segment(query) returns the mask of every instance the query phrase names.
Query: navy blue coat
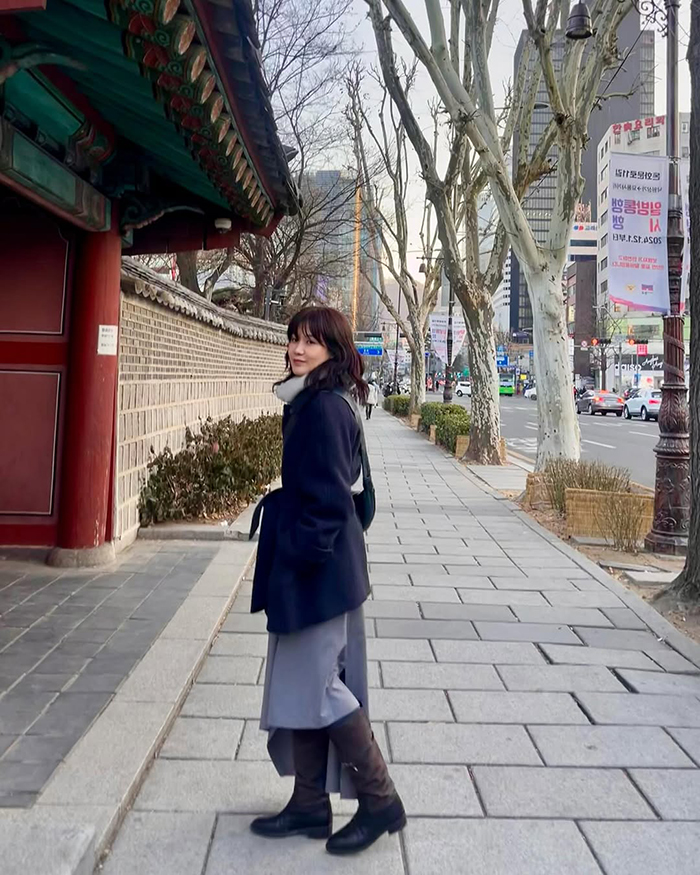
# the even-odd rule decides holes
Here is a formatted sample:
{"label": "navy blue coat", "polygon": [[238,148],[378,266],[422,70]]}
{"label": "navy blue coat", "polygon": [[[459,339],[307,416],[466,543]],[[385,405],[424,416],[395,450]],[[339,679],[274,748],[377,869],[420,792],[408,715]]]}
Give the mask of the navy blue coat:
{"label": "navy blue coat", "polygon": [[364,536],[350,490],[361,472],[359,426],[347,401],[331,391],[308,389],[301,392],[284,411],[283,429],[282,488],[271,493],[265,500],[253,588],[251,612],[266,611],[269,631],[279,634],[295,632],[355,609],[365,601],[370,591]]}

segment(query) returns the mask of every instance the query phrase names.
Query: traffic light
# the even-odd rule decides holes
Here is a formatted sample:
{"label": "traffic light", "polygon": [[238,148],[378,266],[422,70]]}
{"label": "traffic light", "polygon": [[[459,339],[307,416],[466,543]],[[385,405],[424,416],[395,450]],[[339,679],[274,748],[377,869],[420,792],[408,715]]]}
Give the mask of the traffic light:
{"label": "traffic light", "polygon": [[593,337],[591,341],[591,346],[595,346],[594,347],[599,345],[599,340],[597,337]]}

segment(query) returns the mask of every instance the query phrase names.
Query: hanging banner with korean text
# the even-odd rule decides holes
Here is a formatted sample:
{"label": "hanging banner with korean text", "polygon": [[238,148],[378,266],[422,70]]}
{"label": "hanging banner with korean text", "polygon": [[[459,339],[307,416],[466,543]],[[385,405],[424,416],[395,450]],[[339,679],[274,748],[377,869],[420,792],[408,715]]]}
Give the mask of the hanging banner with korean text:
{"label": "hanging banner with korean text", "polygon": [[[447,363],[447,347],[448,315],[434,314],[430,318],[430,326],[432,345],[434,350],[443,363]],[[463,315],[453,315],[453,337],[451,365],[462,348],[466,334],[466,327]]]}
{"label": "hanging banner with korean text", "polygon": [[690,290],[690,264],[691,252],[690,229],[690,209],[689,188],[690,166],[689,160],[681,160],[680,165],[680,183],[684,231],[684,242],[682,276],[681,305],[681,313],[686,309],[686,304],[689,300]]}
{"label": "hanging banner with korean text", "polygon": [[609,177],[609,215],[610,229],[608,233],[609,293],[611,301],[638,310],[666,313],[670,310],[667,262],[668,175],[668,159],[663,157],[630,155],[614,153],[610,156]]}

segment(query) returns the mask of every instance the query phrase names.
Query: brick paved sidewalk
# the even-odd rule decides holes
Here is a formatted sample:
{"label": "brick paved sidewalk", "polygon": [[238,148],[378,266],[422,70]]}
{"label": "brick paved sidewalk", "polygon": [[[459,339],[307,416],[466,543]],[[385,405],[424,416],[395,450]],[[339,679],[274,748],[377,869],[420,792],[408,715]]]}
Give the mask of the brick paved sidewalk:
{"label": "brick paved sidewalk", "polygon": [[225,873],[311,875],[340,872],[373,875],[468,873],[475,875],[698,875],[700,852],[700,669],[657,636],[662,632],[699,665],[693,647],[635,598],[532,522],[442,451],[380,412],[367,427],[381,509],[369,537],[373,597],[366,607],[373,721],[411,818],[403,837],[384,838],[361,857],[341,860],[325,855],[322,843],[303,839],[269,842],[248,833],[251,815],[281,808],[290,793],[291,779],[279,780],[267,759],[263,735],[257,730],[266,642],[263,617],[248,615],[250,584],[245,584],[162,750],[127,817],[104,868],[105,875],[221,875]]}

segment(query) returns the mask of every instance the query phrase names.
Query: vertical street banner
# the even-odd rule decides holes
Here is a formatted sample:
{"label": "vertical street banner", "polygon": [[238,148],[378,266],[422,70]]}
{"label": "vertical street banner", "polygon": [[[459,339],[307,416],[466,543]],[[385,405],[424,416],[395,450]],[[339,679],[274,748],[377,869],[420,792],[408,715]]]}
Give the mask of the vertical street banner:
{"label": "vertical street banner", "polygon": [[[448,315],[434,314],[430,316],[430,326],[432,346],[436,353],[443,363],[447,363],[447,349]],[[453,334],[452,357],[451,365],[462,348],[466,334],[466,327],[463,315],[453,315]]]}
{"label": "vertical street banner", "polygon": [[668,314],[670,307],[667,264],[667,228],[669,165],[666,157],[632,155],[611,153],[609,169],[609,229],[608,233],[609,297],[615,303],[624,305],[631,309]]}
{"label": "vertical street banner", "polygon": [[689,160],[682,160],[679,165],[680,173],[680,184],[683,216],[684,236],[683,264],[682,269],[681,312],[686,309],[686,303],[689,299],[690,289],[690,264],[691,252],[690,229],[690,210],[689,187],[690,165]]}

